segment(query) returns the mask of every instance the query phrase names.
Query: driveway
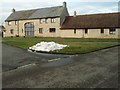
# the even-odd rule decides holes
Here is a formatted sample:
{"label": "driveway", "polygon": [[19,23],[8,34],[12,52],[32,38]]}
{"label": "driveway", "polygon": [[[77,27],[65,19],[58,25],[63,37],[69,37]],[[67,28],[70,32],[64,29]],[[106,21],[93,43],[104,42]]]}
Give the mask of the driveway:
{"label": "driveway", "polygon": [[[23,50],[19,48],[11,47],[12,46],[3,45],[3,70],[3,83],[2,83],[4,88],[117,88],[118,86],[118,47],[115,47],[98,51],[90,53],[85,54],[81,54],[73,56],[67,56],[57,55],[59,56],[53,55],[48,56],[50,55],[38,54],[34,54],[27,51]],[[21,66],[28,64],[30,64],[31,62],[31,65],[23,66],[25,67],[20,67]],[[19,67],[21,68],[16,68],[16,69],[13,67]],[[14,53],[15,55],[12,54]]]}

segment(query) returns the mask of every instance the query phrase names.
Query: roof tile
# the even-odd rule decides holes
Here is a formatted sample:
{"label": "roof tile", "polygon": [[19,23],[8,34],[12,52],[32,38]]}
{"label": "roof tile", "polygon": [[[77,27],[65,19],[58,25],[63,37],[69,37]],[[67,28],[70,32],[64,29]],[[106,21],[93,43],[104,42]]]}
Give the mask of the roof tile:
{"label": "roof tile", "polygon": [[101,28],[116,27],[120,27],[120,24],[118,24],[120,20],[119,15],[120,17],[120,13],[108,13],[104,14],[100,14],[86,15],[80,15],[75,17],[71,16],[68,16],[62,26],[61,29],[72,29],[76,28],[80,29],[85,28]]}
{"label": "roof tile", "polygon": [[16,12],[11,14],[6,20],[7,21],[17,20],[26,19],[24,20],[29,19],[43,18],[51,17],[55,17],[60,16],[63,10],[63,7],[62,6],[58,6],[56,7],[42,8],[38,9],[28,10],[20,11],[16,11]]}

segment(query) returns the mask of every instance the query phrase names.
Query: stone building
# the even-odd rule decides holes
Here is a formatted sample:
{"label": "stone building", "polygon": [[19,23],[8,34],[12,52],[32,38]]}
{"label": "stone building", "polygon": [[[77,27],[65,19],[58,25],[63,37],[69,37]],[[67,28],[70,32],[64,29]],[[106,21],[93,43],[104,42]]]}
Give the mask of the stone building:
{"label": "stone building", "polygon": [[3,36],[3,32],[5,35],[6,30],[4,26],[2,25],[0,25],[0,36],[4,37]]}
{"label": "stone building", "polygon": [[[63,30],[62,34],[67,37],[68,37],[72,36],[70,37],[83,38],[119,38],[120,36],[119,37],[120,33],[120,25],[119,23],[120,19],[119,17],[120,13],[106,13],[104,14],[100,14],[86,15],[82,15],[76,16],[76,14],[73,16],[66,17],[66,20],[61,27],[62,31]],[[68,30],[69,31],[69,35],[65,35],[65,34]]]}
{"label": "stone building", "polygon": [[84,15],[76,15],[76,12],[74,12],[74,16],[69,16],[68,10],[67,9],[66,2],[63,2],[63,6],[59,6],[53,7],[44,8],[28,10],[19,11],[15,11],[15,9],[12,10],[12,13],[5,21],[6,32],[4,36],[6,37],[9,36],[29,36],[48,37],[66,37],[71,38],[69,37],[76,38],[117,38],[119,37],[119,33],[118,33],[120,26],[118,23],[119,19],[118,17],[119,13],[110,13],[102,14]]}

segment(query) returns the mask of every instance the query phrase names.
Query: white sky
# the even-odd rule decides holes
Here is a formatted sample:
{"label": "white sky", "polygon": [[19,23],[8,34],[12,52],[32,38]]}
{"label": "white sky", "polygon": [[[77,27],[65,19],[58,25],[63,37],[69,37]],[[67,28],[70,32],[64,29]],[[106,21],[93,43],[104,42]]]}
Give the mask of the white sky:
{"label": "white sky", "polygon": [[76,11],[77,11],[78,16],[79,15],[84,14],[89,14],[102,13],[106,13],[117,12],[118,10],[118,1],[120,0],[96,0],[98,1],[94,0],[2,0],[2,3],[0,3],[0,8],[1,6],[0,13],[1,13],[0,16],[0,23],[1,25],[3,23],[4,25],[4,21],[11,13],[12,8],[14,8],[17,10],[15,11],[24,10],[31,9],[42,8],[55,6],[59,6],[62,5],[62,2],[65,1],[67,2],[68,12],[69,10],[70,15],[73,15],[73,12]]}

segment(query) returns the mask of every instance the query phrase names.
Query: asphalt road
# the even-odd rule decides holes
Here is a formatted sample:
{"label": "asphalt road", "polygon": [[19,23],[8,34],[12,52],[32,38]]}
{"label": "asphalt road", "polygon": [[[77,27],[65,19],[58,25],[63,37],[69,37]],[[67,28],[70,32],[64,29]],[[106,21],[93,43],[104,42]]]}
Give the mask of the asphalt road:
{"label": "asphalt road", "polygon": [[58,55],[52,54],[34,53],[28,51],[20,48],[14,47],[4,44],[2,44],[2,68],[3,72],[6,71],[10,70],[15,69],[22,66],[35,63],[39,64],[43,63],[48,62],[48,60],[59,58],[62,58],[69,57],[69,55]]}
{"label": "asphalt road", "polygon": [[[2,88],[2,45],[0,44],[0,90]],[[1,42],[0,42],[1,43]]]}
{"label": "asphalt road", "polygon": [[2,73],[2,45],[0,41],[0,73]]}
{"label": "asphalt road", "polygon": [[[98,51],[85,54],[81,54],[73,56],[67,56],[57,55],[59,56],[53,55],[46,55],[42,54],[37,55],[24,50],[6,45],[3,45],[3,76],[2,74],[3,80],[3,88],[117,88],[118,86],[118,47],[115,47]],[[24,66],[27,64],[28,66]],[[25,67],[19,67],[21,66]],[[12,54],[14,53],[15,55]],[[28,64],[32,63],[29,65]]]}

